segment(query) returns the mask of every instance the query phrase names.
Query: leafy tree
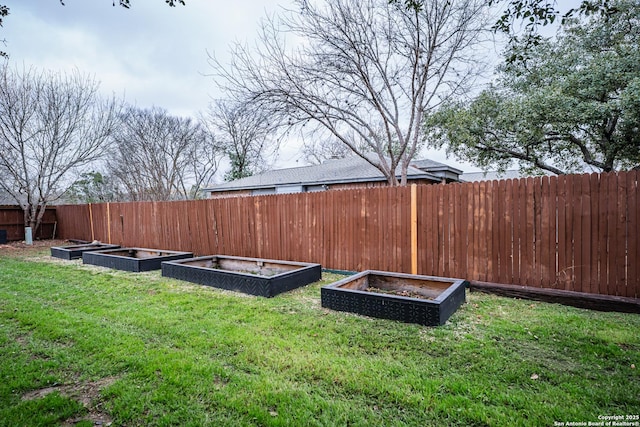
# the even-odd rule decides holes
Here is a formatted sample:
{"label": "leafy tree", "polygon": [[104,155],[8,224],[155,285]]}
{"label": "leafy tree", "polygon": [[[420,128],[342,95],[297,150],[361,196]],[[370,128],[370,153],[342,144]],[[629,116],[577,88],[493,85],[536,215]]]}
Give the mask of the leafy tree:
{"label": "leafy tree", "polygon": [[[579,15],[586,16],[593,14],[611,15],[615,12],[615,8],[611,7],[611,0],[582,0],[578,7],[567,9],[563,12],[558,6],[558,0],[488,0],[488,6],[503,6],[502,14],[493,26],[494,31],[505,33],[508,37],[508,43],[510,47],[519,46],[519,54],[514,52],[506,58],[508,63],[528,59],[528,50],[541,42],[543,38],[539,32],[539,28],[553,24],[559,16],[563,25],[571,18]],[[389,0],[390,4],[401,3],[407,8],[420,11],[425,4],[425,0]]]}
{"label": "leafy tree", "polygon": [[[297,10],[286,11],[280,16],[264,22],[256,51],[236,43],[231,64],[228,68],[212,59],[215,76],[222,89],[241,99],[249,99],[272,114],[273,118],[294,127],[321,128],[381,171],[391,185],[405,184],[409,163],[418,150],[422,135],[421,120],[424,114],[445,100],[465,92],[477,73],[478,57],[474,49],[487,25],[486,2],[481,0],[427,0],[419,11],[382,0],[331,0],[316,2],[297,0]],[[293,49],[286,45],[286,37],[294,37],[299,41]],[[398,169],[402,179],[396,178]]]}
{"label": "leafy tree", "polygon": [[506,62],[511,63],[529,59],[529,52],[537,45],[541,43],[544,39],[539,32],[539,28],[553,24],[559,16],[562,25],[567,24],[571,19],[579,16],[586,17],[591,15],[612,16],[617,10],[611,6],[611,0],[583,0],[578,7],[568,9],[563,12],[557,7],[557,1],[541,0],[490,0],[489,5],[507,3],[502,14],[493,27],[495,31],[505,33],[508,37],[508,48],[510,52],[506,57]]}
{"label": "leafy tree", "polygon": [[101,99],[98,93],[99,84],[91,78],[76,72],[69,74],[56,73],[32,69],[18,70],[6,65],[0,68],[0,178],[0,188],[8,193],[24,211],[24,222],[36,232],[39,227],[47,206],[60,198],[68,187],[73,175],[88,165],[102,158],[117,121],[117,114],[121,105],[114,99]]}
{"label": "leafy tree", "polygon": [[113,178],[100,172],[92,171],[80,174],[79,178],[71,185],[64,195],[63,200],[69,203],[102,203],[119,201],[124,200],[124,196],[119,189],[117,184]]}
{"label": "leafy tree", "polygon": [[584,170],[588,167],[602,172],[640,166],[640,4],[634,0],[617,0],[610,5],[616,9],[615,15],[599,14],[566,21],[555,41],[543,41],[529,50],[530,58],[526,61],[508,63],[499,69],[500,79],[497,84],[484,91],[470,103],[459,102],[442,109],[426,121],[433,146],[445,147],[459,158],[473,162],[484,168],[495,167],[503,170],[514,161],[527,168],[547,170],[558,174]]}

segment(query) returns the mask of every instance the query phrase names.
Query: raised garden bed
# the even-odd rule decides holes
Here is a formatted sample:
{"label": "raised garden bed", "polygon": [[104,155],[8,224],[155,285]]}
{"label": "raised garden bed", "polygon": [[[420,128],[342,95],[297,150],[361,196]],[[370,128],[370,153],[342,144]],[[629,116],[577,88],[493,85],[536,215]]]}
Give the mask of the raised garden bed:
{"label": "raised garden bed", "polygon": [[127,271],[136,272],[150,271],[160,269],[162,261],[169,261],[189,258],[193,258],[193,253],[142,248],[121,248],[117,249],[88,252],[84,252],[82,256],[84,264],[89,264]]}
{"label": "raised garden bed", "polygon": [[321,279],[321,266],[316,264],[242,257],[216,255],[195,258],[186,260],[166,262],[162,262],[162,275],[203,285],[260,296],[269,297],[312,283]]}
{"label": "raised garden bed", "polygon": [[466,280],[368,270],[354,275],[332,284],[321,288],[321,303],[323,307],[372,317],[388,319],[431,326],[443,325],[447,320],[465,301],[465,288],[468,284]]}
{"label": "raised garden bed", "polygon": [[95,251],[121,248],[117,245],[98,243],[88,243],[84,244],[52,247],[50,249],[51,256],[67,260],[82,258],[82,253],[90,251]]}

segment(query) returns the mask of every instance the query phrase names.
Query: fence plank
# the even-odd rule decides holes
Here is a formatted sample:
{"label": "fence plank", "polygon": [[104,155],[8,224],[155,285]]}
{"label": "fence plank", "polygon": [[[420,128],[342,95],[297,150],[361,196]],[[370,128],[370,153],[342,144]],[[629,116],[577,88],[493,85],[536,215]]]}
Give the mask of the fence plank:
{"label": "fence plank", "polygon": [[559,230],[558,221],[557,188],[557,177],[548,177],[549,187],[549,196],[548,200],[550,220],[549,221],[548,242],[549,262],[547,273],[546,281],[543,282],[543,287],[549,287],[556,282],[558,274],[558,261],[557,256],[558,246],[557,242]]}
{"label": "fence plank", "polygon": [[640,267],[637,262],[640,258],[640,209],[638,205],[640,202],[639,198],[640,196],[638,183],[639,171],[631,171],[627,174],[628,202],[629,215],[628,241],[628,288],[629,292],[627,296],[635,298],[640,297]]}
{"label": "fence plank", "polygon": [[504,271],[502,272],[500,282],[503,283],[515,283],[513,277],[514,248],[513,241],[513,180],[509,179],[504,183],[504,197],[503,214],[504,224],[501,229],[502,233],[501,240],[501,251],[502,255],[501,259],[504,259]]}
{"label": "fence plank", "polygon": [[580,237],[581,257],[580,270],[581,272],[582,292],[592,293],[591,270],[591,242],[592,240],[591,217],[590,179],[588,174],[580,175],[580,182],[581,218],[582,216],[581,228],[578,234]]}
{"label": "fence plank", "polygon": [[594,173],[589,175],[589,182],[591,223],[590,242],[590,270],[591,284],[590,288],[592,293],[598,293],[599,291],[600,277],[598,265],[599,259],[599,247],[600,245],[598,239],[600,235],[599,231],[600,211],[600,207],[598,195],[600,191],[600,186],[599,175]]}
{"label": "fence plank", "polygon": [[487,280],[497,282],[499,277],[500,261],[500,221],[501,215],[500,208],[501,200],[500,202],[501,194],[498,190],[499,186],[497,181],[490,181],[490,185],[489,189],[491,197],[491,230],[489,236],[491,244],[490,252],[492,260],[492,267],[488,272]]}
{"label": "fence plank", "polygon": [[523,285],[522,278],[522,273],[521,266],[523,253],[521,245],[522,235],[525,228],[521,215],[521,197],[523,197],[520,179],[513,179],[513,233],[512,237],[513,241],[513,283],[515,283]]}
{"label": "fence plank", "polygon": [[488,231],[487,227],[489,211],[487,207],[486,188],[487,181],[480,181],[478,187],[478,210],[477,223],[480,227],[476,227],[478,231],[478,251],[476,255],[477,273],[478,280],[486,281],[486,271],[489,266],[490,259],[488,255]]}
{"label": "fence plank", "polygon": [[621,296],[626,296],[627,292],[626,287],[627,283],[626,278],[626,265],[627,261],[626,252],[627,202],[627,181],[620,175],[615,173],[617,184],[617,214],[616,233],[615,240],[616,244],[614,246],[616,255],[615,258],[615,279],[616,295]]}
{"label": "fence plank", "polygon": [[455,185],[450,188],[450,192],[452,195],[450,201],[452,219],[451,252],[452,259],[451,272],[457,276],[455,277],[462,277],[462,260],[464,256],[462,241],[462,237],[465,233],[463,230],[464,226],[460,219],[462,208],[460,197],[460,190],[461,186]]}

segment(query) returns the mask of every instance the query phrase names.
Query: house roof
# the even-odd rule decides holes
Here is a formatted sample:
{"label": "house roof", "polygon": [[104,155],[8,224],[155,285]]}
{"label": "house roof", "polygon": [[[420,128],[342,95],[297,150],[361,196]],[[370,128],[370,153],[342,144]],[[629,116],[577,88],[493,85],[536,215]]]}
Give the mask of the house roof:
{"label": "house roof", "polygon": [[[319,165],[289,168],[269,171],[264,173],[213,186],[204,190],[208,192],[215,192],[270,188],[287,185],[324,185],[363,182],[382,181],[386,180],[382,172],[362,158],[357,156],[351,156],[345,158],[328,160]],[[441,178],[425,170],[410,166],[407,172],[408,180],[425,179],[440,182]],[[429,161],[432,167],[440,168],[441,167],[448,168],[448,166],[437,162]],[[396,169],[396,175],[400,177],[400,168]]]}
{"label": "house roof", "polygon": [[447,171],[452,172],[457,175],[462,174],[462,170],[452,167],[446,164],[435,161],[428,159],[423,159],[419,160],[415,160],[411,161],[411,165],[417,168],[428,172],[432,172]]}

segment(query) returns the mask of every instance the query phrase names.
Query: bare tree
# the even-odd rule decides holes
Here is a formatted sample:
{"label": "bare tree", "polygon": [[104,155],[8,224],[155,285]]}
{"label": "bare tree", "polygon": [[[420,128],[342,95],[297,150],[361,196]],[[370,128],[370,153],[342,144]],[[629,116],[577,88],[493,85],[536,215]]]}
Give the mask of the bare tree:
{"label": "bare tree", "polygon": [[98,92],[99,84],[91,77],[76,72],[64,74],[28,69],[18,70],[5,65],[0,70],[0,177],[0,187],[10,195],[23,209],[25,223],[35,231],[39,228],[46,207],[60,197],[71,183],[72,175],[85,166],[101,158],[105,151],[108,139],[117,123],[117,113],[121,105],[114,99],[100,99]]}
{"label": "bare tree", "polygon": [[302,148],[302,153],[306,162],[312,165],[317,165],[331,159],[339,159],[348,157],[354,155],[353,151],[347,146],[340,141],[334,138],[329,139],[313,139],[305,141]]}
{"label": "bare tree", "polygon": [[120,125],[114,136],[114,148],[109,165],[109,173],[118,180],[131,200],[164,200],[196,198],[204,184],[209,182],[217,170],[220,156],[210,133],[193,119],[170,116],[166,110],[156,107],[147,110],[129,106],[121,116]]}
{"label": "bare tree", "polygon": [[[421,8],[408,8],[399,3],[389,4],[388,0],[338,0],[311,2],[296,0],[299,10],[285,11],[281,17],[264,20],[257,49],[253,50],[240,44],[234,45],[231,65],[226,67],[212,56],[211,62],[218,85],[236,96],[247,97],[275,115],[286,116],[292,125],[308,124],[326,129],[337,139],[378,168],[392,185],[397,185],[396,168],[401,167],[401,183],[406,183],[406,172],[410,161],[417,151],[422,135],[421,122],[423,117],[445,100],[465,92],[471,80],[477,73],[478,60],[472,50],[479,41],[488,21],[486,1],[477,0],[424,1]],[[360,144],[378,155],[372,157],[358,148]],[[296,44],[294,49],[287,48],[286,41],[288,35]]]}
{"label": "bare tree", "polygon": [[249,176],[263,171],[268,168],[267,158],[278,150],[278,139],[275,135],[279,125],[268,111],[258,108],[250,102],[229,100],[216,100],[210,104],[209,108],[203,119],[214,133],[218,145],[231,163],[231,168],[225,175],[225,180],[229,181]]}

